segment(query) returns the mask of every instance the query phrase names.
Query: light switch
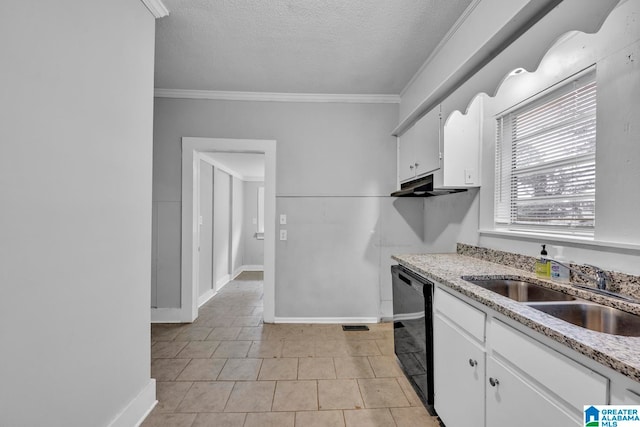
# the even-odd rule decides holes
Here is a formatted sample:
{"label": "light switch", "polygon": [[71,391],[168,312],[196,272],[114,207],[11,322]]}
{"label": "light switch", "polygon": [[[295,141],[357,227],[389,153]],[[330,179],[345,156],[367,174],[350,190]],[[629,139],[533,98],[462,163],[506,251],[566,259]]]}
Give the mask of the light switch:
{"label": "light switch", "polygon": [[282,241],[286,241],[287,239],[287,230],[280,230],[280,240]]}
{"label": "light switch", "polygon": [[287,218],[286,214],[280,214],[280,225],[286,225],[287,223]]}
{"label": "light switch", "polygon": [[257,224],[257,218],[252,218],[252,224],[255,225]]}
{"label": "light switch", "polygon": [[465,184],[474,184],[476,180],[475,174],[475,170],[471,169],[465,169]]}

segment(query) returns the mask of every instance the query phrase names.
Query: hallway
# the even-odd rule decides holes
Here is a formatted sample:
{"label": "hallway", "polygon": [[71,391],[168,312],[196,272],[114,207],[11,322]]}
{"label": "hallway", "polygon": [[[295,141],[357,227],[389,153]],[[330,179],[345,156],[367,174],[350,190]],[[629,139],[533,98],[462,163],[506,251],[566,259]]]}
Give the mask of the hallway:
{"label": "hallway", "polygon": [[261,273],[245,272],[227,285],[200,310],[200,317],[192,324],[152,324],[151,355],[151,376],[157,380],[157,398],[159,402],[142,427],[180,427],[252,427],[257,426],[302,427],[383,427],[438,426],[437,421],[428,414],[398,367],[393,352],[392,324],[369,325],[370,332],[343,332],[340,325],[262,324],[262,288]]}

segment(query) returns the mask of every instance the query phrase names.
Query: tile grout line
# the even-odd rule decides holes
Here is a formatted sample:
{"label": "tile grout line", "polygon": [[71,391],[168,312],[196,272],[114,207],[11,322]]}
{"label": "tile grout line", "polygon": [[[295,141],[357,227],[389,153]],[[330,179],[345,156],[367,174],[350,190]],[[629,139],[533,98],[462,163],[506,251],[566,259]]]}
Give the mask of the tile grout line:
{"label": "tile grout line", "polygon": [[[188,394],[189,392],[193,387],[195,383],[196,382],[192,381],[191,384],[184,395],[180,400],[180,402],[176,405],[175,409],[172,410],[171,413],[181,413],[176,411],[180,406]],[[195,423],[195,419],[194,417],[194,421]]]}
{"label": "tile grout line", "polygon": [[[293,417],[287,419],[287,423],[292,421],[294,425],[301,423],[308,417],[304,412],[319,413],[339,410],[340,414],[335,413],[330,417],[313,415],[311,419],[324,420],[335,420],[336,425],[347,426],[345,409],[335,408],[320,409],[320,392],[319,387],[320,377],[332,377],[327,379],[328,383],[342,379],[355,381],[362,404],[362,408],[368,410],[386,409],[386,414],[391,415],[391,424],[396,425],[398,421],[391,411],[392,407],[376,408],[369,408],[364,404],[363,387],[364,378],[380,379],[387,378],[387,374],[395,372],[384,357],[389,354],[382,351],[390,337],[381,329],[374,331],[380,335],[380,339],[350,339],[343,333],[338,334],[333,328],[324,328],[317,325],[267,325],[260,323],[258,327],[252,326],[232,326],[241,320],[235,320],[238,316],[230,316],[228,312],[223,313],[219,316],[212,316],[213,310],[208,310],[205,328],[211,328],[205,339],[187,340],[188,342],[178,353],[189,347],[193,341],[206,341],[209,336],[217,332],[221,334],[229,333],[226,328],[237,328],[238,333],[231,339],[217,340],[219,345],[224,341],[236,342],[243,341],[250,341],[249,348],[243,356],[226,357],[213,381],[222,382],[232,382],[231,390],[222,403],[221,413],[226,413],[230,399],[240,382],[247,381],[230,381],[220,380],[220,375],[232,357],[242,361],[251,358],[260,360],[254,380],[258,383],[271,380],[259,378],[262,373],[268,373],[264,364],[267,359],[278,352],[276,359],[289,359],[296,362],[295,369],[290,369],[291,363],[274,363],[274,366],[288,366],[279,374],[277,368],[272,372],[274,380],[269,409],[264,408],[263,413],[282,413],[283,411],[274,411],[278,386],[280,382],[284,383],[290,380],[299,381],[314,380],[315,388],[308,387],[308,391],[315,390],[316,394],[316,408],[312,410],[300,410],[284,411],[293,413]],[[361,365],[360,370],[356,367],[352,378],[338,378],[337,361],[338,357],[347,358],[357,361],[356,365]],[[309,367],[323,366],[328,369],[317,369],[317,375],[311,375],[306,380],[300,379],[303,372],[300,362],[309,354],[306,350],[305,342],[313,344],[313,353],[309,358]],[[400,383],[400,378],[390,376],[395,379],[394,383],[401,389],[407,408],[411,408],[414,400],[410,399],[410,390],[405,390]],[[243,424],[233,424],[249,426],[256,421],[260,421],[260,417],[252,416],[249,421],[248,413],[244,412],[242,418],[238,416],[232,419]],[[322,346],[325,350],[322,357],[330,360],[330,362],[314,363],[319,357],[322,339],[326,341],[330,337],[336,344]],[[193,392],[193,388],[197,381],[191,381],[185,393],[178,397],[177,405],[172,412],[177,413],[175,410],[184,402],[189,392]],[[251,348],[258,348],[258,344],[265,344],[269,351],[263,353],[265,357],[251,355]],[[188,327],[172,337],[170,341],[179,341],[189,335]],[[195,359],[190,357],[187,363],[180,371],[175,379],[171,382],[175,383],[178,377],[184,373]],[[201,415],[201,422],[210,417],[203,415],[196,409],[195,417],[191,422],[192,427]],[[359,421],[364,414],[357,416],[355,410],[351,410],[352,414],[348,414],[350,419],[355,416]],[[240,303],[234,305],[244,315],[249,309],[243,310]],[[218,348],[216,345],[208,359],[220,359],[212,356]],[[254,293],[248,292],[242,292],[249,298],[253,298]],[[220,300],[213,300],[216,306],[223,306]],[[349,351],[344,355],[341,350],[346,345]],[[383,370],[377,372],[373,369],[374,364]],[[203,373],[202,377],[208,376],[208,367]],[[405,412],[399,412],[397,416],[406,417]],[[259,339],[240,339],[248,336]],[[286,358],[284,352],[286,344],[288,353]],[[199,339],[201,330],[194,335]],[[371,373],[361,372],[366,368]],[[185,427],[188,423],[188,419],[184,419]],[[174,335],[169,331],[165,336]],[[236,294],[231,296],[236,302]],[[158,337],[163,333],[161,328]],[[196,400],[200,402],[207,402],[200,399]],[[270,344],[272,340],[278,344]],[[158,418],[162,420],[162,412]],[[198,374],[193,378],[200,378]],[[390,403],[397,405],[395,401]],[[334,397],[340,399],[339,395]],[[187,416],[187,412],[182,415]],[[165,421],[170,421],[165,417]]]}
{"label": "tile grout line", "polygon": [[223,406],[222,407],[222,411],[219,413],[226,413],[225,411],[230,399],[231,395],[232,395],[234,390],[237,383],[236,381],[233,381],[233,385],[231,389],[231,390],[226,398]]}

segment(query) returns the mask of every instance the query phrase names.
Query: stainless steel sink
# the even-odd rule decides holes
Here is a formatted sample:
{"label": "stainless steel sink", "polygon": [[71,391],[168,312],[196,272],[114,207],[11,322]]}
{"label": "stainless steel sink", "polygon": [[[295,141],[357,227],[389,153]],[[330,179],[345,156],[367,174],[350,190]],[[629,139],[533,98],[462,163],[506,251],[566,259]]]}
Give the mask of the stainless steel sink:
{"label": "stainless steel sink", "polygon": [[610,334],[635,337],[640,336],[640,316],[629,313],[613,308],[597,304],[575,302],[577,303],[539,304],[528,304],[533,308],[570,323],[591,330]]}
{"label": "stainless steel sink", "polygon": [[504,296],[519,302],[536,302],[559,301],[572,301],[576,299],[573,296],[529,282],[519,280],[507,279],[467,279],[463,278],[467,281]]}
{"label": "stainless steel sink", "polygon": [[533,308],[580,327],[594,331],[624,336],[640,337],[640,315],[631,314],[621,310],[585,300],[530,282],[518,279],[490,278],[479,279],[463,276],[462,279],[516,301],[524,303]]}

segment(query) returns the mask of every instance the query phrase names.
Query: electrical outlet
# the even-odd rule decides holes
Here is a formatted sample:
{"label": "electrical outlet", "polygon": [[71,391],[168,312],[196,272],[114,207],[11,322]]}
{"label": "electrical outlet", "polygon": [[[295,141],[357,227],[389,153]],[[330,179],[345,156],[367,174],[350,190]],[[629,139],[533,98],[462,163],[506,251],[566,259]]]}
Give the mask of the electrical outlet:
{"label": "electrical outlet", "polygon": [[287,230],[280,230],[280,240],[282,241],[286,241],[287,239]]}
{"label": "electrical outlet", "polygon": [[280,225],[286,225],[287,223],[287,215],[285,214],[280,214]]}

